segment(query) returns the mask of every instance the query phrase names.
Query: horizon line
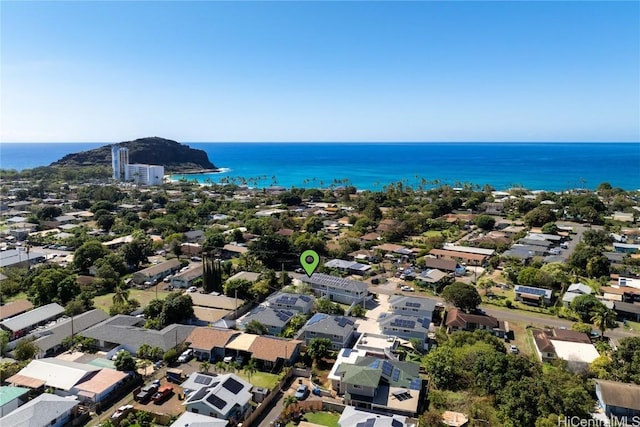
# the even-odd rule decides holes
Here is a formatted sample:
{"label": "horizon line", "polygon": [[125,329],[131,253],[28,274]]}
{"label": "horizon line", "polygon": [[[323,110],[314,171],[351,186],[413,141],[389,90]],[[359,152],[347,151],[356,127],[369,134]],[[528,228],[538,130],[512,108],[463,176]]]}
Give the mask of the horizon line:
{"label": "horizon line", "polygon": [[500,140],[496,141],[482,140],[438,141],[434,140],[418,141],[410,140],[380,141],[337,141],[333,140],[321,141],[275,141],[271,140],[267,141],[213,141],[197,140],[191,141],[181,140],[174,140],[170,138],[160,137],[141,137],[130,140],[112,141],[0,141],[0,145],[5,144],[107,144],[118,144],[126,142],[131,142],[139,139],[156,138],[160,138],[170,140],[184,144],[192,143],[197,144],[214,144],[218,143],[225,144],[476,144],[567,144],[640,144],[640,140],[634,141],[581,141],[577,140],[565,141],[543,140],[536,141],[532,140],[520,140],[508,141]]}

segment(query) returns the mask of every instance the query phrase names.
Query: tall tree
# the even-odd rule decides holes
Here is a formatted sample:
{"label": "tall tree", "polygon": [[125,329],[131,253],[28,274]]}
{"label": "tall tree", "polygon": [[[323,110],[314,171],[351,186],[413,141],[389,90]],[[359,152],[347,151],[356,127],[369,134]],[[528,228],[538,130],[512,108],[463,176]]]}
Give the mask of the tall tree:
{"label": "tall tree", "polygon": [[604,334],[606,330],[616,327],[616,312],[612,310],[602,304],[596,307],[592,313],[591,320],[596,327],[600,330],[602,338],[604,338]]}
{"label": "tall tree", "polygon": [[251,379],[251,376],[257,372],[257,368],[256,361],[253,357],[249,359],[243,370],[246,375],[250,383]]}
{"label": "tall tree", "polygon": [[467,312],[476,309],[481,302],[481,298],[478,292],[474,286],[461,282],[454,282],[454,283],[445,287],[442,293],[442,295],[446,302],[455,306]]}
{"label": "tall tree", "polygon": [[268,328],[263,324],[257,320],[254,319],[249,322],[245,325],[245,332],[257,335],[263,335],[267,333],[268,332]]}
{"label": "tall tree", "polygon": [[122,306],[126,305],[129,299],[129,290],[121,286],[116,286],[114,294],[112,298],[113,305],[118,306]]}
{"label": "tall tree", "polygon": [[316,366],[318,361],[323,358],[327,357],[331,353],[332,345],[331,341],[327,338],[312,338],[309,343],[308,350],[307,350],[309,355],[313,361],[313,365]]}
{"label": "tall tree", "polygon": [[73,262],[77,270],[85,272],[98,260],[102,258],[108,254],[108,251],[100,242],[95,240],[91,240],[86,242],[76,249]]}

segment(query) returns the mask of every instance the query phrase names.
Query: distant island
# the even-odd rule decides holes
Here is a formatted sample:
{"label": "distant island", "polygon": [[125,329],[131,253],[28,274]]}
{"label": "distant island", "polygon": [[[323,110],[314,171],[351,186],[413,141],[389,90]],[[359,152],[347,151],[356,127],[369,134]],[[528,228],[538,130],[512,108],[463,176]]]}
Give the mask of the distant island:
{"label": "distant island", "polygon": [[[147,137],[129,141],[121,142],[115,145],[129,148],[129,158],[131,163],[138,163],[162,165],[168,173],[177,173],[215,172],[219,169],[210,161],[206,152],[168,139],[157,137]],[[49,166],[68,167],[91,166],[111,166],[111,145],[106,145],[95,149],[66,155],[58,161],[54,162]]]}

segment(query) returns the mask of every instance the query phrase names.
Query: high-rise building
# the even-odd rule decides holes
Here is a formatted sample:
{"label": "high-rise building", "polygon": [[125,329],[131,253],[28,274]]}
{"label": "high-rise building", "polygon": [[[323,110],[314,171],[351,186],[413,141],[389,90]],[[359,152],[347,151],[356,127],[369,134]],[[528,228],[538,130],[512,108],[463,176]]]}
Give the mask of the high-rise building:
{"label": "high-rise building", "polygon": [[160,185],[163,183],[164,173],[164,166],[141,164],[129,164],[127,167],[127,172],[128,180],[136,184],[145,185]]}
{"label": "high-rise building", "polygon": [[122,182],[132,182],[141,185],[162,185],[164,176],[164,167],[159,165],[137,164],[129,164],[129,150],[124,147],[119,147],[113,144],[112,149],[112,157],[113,179]]}
{"label": "high-rise building", "polygon": [[120,181],[129,181],[128,171],[127,167],[129,163],[129,150],[125,147],[119,147],[116,145],[112,145],[112,157],[113,179]]}

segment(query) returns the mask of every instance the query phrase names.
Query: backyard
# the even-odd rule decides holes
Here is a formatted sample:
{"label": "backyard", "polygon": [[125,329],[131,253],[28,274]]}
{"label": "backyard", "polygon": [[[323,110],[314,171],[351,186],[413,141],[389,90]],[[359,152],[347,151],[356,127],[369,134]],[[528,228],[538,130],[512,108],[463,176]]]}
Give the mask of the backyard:
{"label": "backyard", "polygon": [[[338,421],[340,417],[340,413],[332,412],[321,411],[319,412],[309,412],[304,415],[303,419],[311,423],[323,426],[330,427],[340,427]],[[286,427],[292,427],[297,426],[293,422],[289,422]]]}
{"label": "backyard", "polygon": [[[140,307],[145,307],[149,302],[157,297],[159,299],[163,299],[171,293],[167,291],[158,290],[156,296],[156,291],[151,288],[147,290],[130,289],[128,299],[134,299],[140,302]],[[110,308],[113,304],[113,297],[114,293],[108,293],[110,294],[101,295],[94,298],[94,302],[95,308],[99,308],[108,313]]]}

